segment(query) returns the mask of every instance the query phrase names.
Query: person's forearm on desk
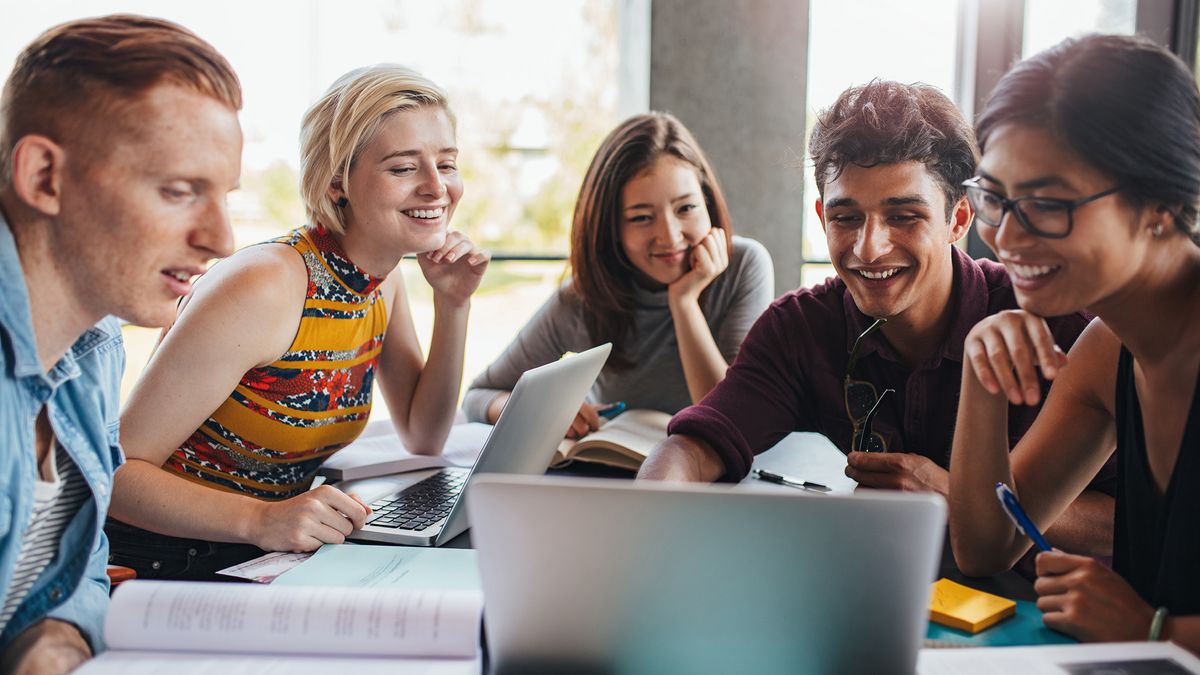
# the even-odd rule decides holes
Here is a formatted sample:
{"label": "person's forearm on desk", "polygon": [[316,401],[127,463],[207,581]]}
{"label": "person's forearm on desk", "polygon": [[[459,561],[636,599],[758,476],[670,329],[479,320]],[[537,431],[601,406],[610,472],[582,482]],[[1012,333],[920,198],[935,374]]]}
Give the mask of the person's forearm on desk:
{"label": "person's forearm on desk", "polygon": [[91,648],[79,630],[73,624],[53,619],[45,619],[32,625],[14,639],[0,657],[0,672],[22,675],[51,675],[73,671],[92,656]]}
{"label": "person's forearm on desk", "polygon": [[1054,547],[1069,552],[1096,557],[1111,557],[1113,553],[1113,536],[1115,505],[1115,498],[1093,489],[1083,492],[1045,532],[1046,539]]}
{"label": "person's forearm on desk", "polygon": [[689,482],[713,482],[726,472],[725,465],[709,444],[697,438],[683,435],[672,435],[655,447],[642,465],[637,475],[637,479]]}
{"label": "person's forearm on desk", "polygon": [[342,543],[353,529],[362,527],[371,510],[359,500],[331,486],[325,485],[282,501],[266,501],[244,494],[236,494],[192,482],[142,460],[132,458],[116,472],[109,515],[125,523],[160,534],[211,541],[252,544],[267,551],[301,551],[314,550],[324,543]]}

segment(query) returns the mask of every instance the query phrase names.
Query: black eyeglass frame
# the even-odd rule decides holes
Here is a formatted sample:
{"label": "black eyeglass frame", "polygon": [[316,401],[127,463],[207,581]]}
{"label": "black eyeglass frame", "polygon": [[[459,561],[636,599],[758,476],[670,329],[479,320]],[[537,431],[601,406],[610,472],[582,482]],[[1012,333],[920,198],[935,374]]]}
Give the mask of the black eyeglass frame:
{"label": "black eyeglass frame", "polygon": [[[882,398],[893,390],[886,390],[882,395],[878,393],[873,383],[865,380],[859,380],[853,379],[853,370],[856,365],[859,351],[862,341],[877,330],[888,321],[884,318],[878,318],[857,337],[852,347],[843,380],[843,389],[844,405],[852,427],[851,446],[852,451],[861,449],[860,446],[869,446],[872,436],[878,437],[881,452],[886,450],[886,442],[877,434],[871,432],[871,422]],[[868,411],[856,417],[850,406],[850,387],[855,384],[864,385],[870,389],[875,400]]]}
{"label": "black eyeglass frame", "polygon": [[[1117,186],[1084,198],[1073,200],[1034,196],[1026,196],[1010,199],[1000,193],[979,184],[980,177],[974,177],[965,181],[961,185],[967,189],[966,193],[976,218],[980,223],[993,227],[999,227],[1007,213],[1011,211],[1024,229],[1033,235],[1045,238],[1060,239],[1068,237],[1073,230],[1075,209],[1120,191],[1121,187]],[[1038,202],[1052,204],[1065,210],[1067,218],[1066,232],[1061,233],[1048,232],[1032,225],[1024,211],[1019,205],[1022,202]],[[999,218],[993,223],[984,218],[980,209],[976,208],[975,200],[971,199],[972,190],[985,193],[999,200],[1001,204],[1001,212]]]}
{"label": "black eyeglass frame", "polygon": [[[860,430],[854,433],[852,437],[852,450],[867,452],[877,451],[882,452],[887,452],[886,442],[881,435],[873,431],[873,420],[883,401],[890,394],[895,393],[894,388],[886,388],[882,393],[878,394],[875,404],[867,414],[861,424]],[[878,444],[872,444],[871,440],[878,440]]]}

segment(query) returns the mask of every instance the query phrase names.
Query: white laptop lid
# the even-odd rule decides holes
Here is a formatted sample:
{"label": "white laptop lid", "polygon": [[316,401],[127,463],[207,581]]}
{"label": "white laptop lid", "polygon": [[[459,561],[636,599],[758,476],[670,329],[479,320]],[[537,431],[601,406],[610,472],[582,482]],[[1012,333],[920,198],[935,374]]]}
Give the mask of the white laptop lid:
{"label": "white laptop lid", "polygon": [[611,353],[611,343],[605,343],[591,349],[527,371],[520,377],[474,465],[466,488],[451,512],[438,541],[445,542],[467,528],[470,510],[466,503],[471,497],[474,481],[484,474],[511,474],[540,476],[544,474],[557,448]]}
{"label": "white laptop lid", "polygon": [[912,673],[926,627],[928,598],[940,558],[946,507],[940,496],[891,493],[845,496],[811,495],[800,492],[761,493],[734,487],[540,477],[482,476],[472,486],[470,511],[485,593],[485,625],[492,661],[500,672],[731,673]]}
{"label": "white laptop lid", "polygon": [[411,531],[368,526],[353,532],[349,539],[401,544],[441,545],[469,528],[468,510],[464,503],[469,500],[475,476],[489,473],[539,475],[544,474],[558,446],[611,352],[611,343],[605,343],[581,353],[526,371],[519,379],[501,414],[486,440],[471,470],[467,485],[440,528],[433,528],[425,535]]}

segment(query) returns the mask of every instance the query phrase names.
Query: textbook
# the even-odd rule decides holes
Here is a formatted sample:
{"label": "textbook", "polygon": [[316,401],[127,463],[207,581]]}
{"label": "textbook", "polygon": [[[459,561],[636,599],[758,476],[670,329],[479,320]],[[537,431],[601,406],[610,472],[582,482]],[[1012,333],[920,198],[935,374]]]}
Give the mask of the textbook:
{"label": "textbook", "polygon": [[551,462],[552,467],[562,467],[573,461],[589,462],[636,471],[653,448],[667,437],[667,426],[672,416],[660,411],[645,409],[637,409],[627,411],[606,422],[597,430],[576,441],[565,439],[560,445]]}
{"label": "textbook", "polygon": [[930,620],[954,628],[973,634],[979,632],[1016,613],[1016,603],[1012,600],[977,590],[943,578],[933,584],[930,601]]}
{"label": "textbook", "polygon": [[103,632],[109,649],[77,672],[95,675],[153,672],[156,667],[171,674],[210,672],[310,672],[336,664],[353,667],[355,673],[395,672],[399,668],[422,666],[425,672],[478,672],[482,593],[473,590],[319,587],[279,587],[254,584],[135,580],[124,583],[113,593]]}
{"label": "textbook", "polygon": [[407,450],[393,428],[389,420],[377,420],[369,423],[358,438],[337,452],[323,463],[317,474],[334,481],[362,479],[390,474],[453,466],[472,466],[492,427],[481,423],[456,424],[452,427],[441,454],[433,456],[413,454]]}

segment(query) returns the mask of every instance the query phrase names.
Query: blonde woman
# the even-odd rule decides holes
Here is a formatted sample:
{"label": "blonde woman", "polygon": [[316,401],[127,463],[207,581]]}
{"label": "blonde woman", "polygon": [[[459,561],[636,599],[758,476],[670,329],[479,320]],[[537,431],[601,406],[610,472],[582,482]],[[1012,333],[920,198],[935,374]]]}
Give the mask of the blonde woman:
{"label": "blonde woman", "polygon": [[[243,249],[198,281],[132,394],[122,417],[122,441],[129,460],[116,477],[109,528],[114,561],[135,567],[143,576],[200,577],[258,549],[302,551],[341,541],[369,515],[369,506],[330,486],[308,489],[321,462],[359,435],[371,410],[373,384],[378,381],[398,432],[412,452],[438,453],[451,427],[461,376],[469,304],[491,257],[448,226],[464,188],[458,169],[454,118],[442,89],[411,69],[380,64],[347,73],[305,114],[301,135],[301,183],[309,224],[273,241]],[[401,274],[394,272],[402,256],[414,253],[433,293],[434,325],[428,360],[419,347]],[[186,186],[183,190],[201,192],[205,186]]]}

